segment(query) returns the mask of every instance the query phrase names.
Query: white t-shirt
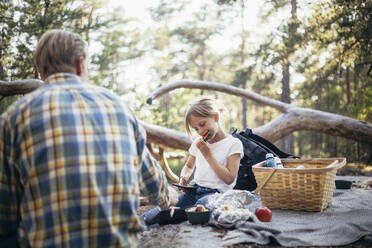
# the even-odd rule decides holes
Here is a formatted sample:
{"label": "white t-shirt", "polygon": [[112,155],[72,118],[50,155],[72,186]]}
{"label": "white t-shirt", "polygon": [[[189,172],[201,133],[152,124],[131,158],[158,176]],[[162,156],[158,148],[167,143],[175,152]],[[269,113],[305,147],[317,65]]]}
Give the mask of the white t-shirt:
{"label": "white t-shirt", "polygon": [[[210,166],[196,145],[200,138],[196,138],[189,149],[189,154],[195,157],[195,165],[196,167],[194,176],[194,180],[198,185],[214,189],[218,189],[221,193],[225,192],[230,189],[233,189],[236,183],[236,177],[232,184],[227,184],[216,175],[214,171]],[[242,143],[239,139],[229,135],[227,137],[217,142],[211,144],[207,143],[211,150],[213,157],[217,160],[219,164],[225,167],[227,166],[227,161],[228,157],[234,154],[240,154],[241,159],[244,155],[243,151],[243,147]]]}

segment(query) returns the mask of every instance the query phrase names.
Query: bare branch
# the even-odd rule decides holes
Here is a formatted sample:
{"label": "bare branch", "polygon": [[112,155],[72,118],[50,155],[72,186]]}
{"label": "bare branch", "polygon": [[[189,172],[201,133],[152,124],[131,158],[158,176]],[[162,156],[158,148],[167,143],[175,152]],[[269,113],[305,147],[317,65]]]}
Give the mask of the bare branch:
{"label": "bare branch", "polygon": [[214,82],[198,81],[183,80],[181,81],[177,81],[163,86],[159,88],[147,98],[147,103],[152,105],[152,101],[158,97],[166,93],[178,88],[204,89],[217,91],[237,96],[249,99],[262,104],[270,106],[279,110],[282,112],[288,111],[286,110],[292,106],[277,100],[262,96],[256,93],[252,92],[226,84]]}

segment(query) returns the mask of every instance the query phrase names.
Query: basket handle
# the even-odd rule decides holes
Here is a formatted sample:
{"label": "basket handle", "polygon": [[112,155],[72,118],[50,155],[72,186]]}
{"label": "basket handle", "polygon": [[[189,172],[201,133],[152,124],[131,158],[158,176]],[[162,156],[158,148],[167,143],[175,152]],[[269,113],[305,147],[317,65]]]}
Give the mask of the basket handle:
{"label": "basket handle", "polygon": [[328,168],[338,169],[342,167],[346,164],[346,163],[345,159],[343,160],[339,163],[339,160],[336,160],[334,161],[325,168]]}
{"label": "basket handle", "polygon": [[335,160],[325,168],[331,168],[335,167],[335,166],[338,162],[338,160]]}
{"label": "basket handle", "polygon": [[260,191],[267,183],[272,177],[277,170],[274,167],[268,174],[268,175],[260,186],[255,190],[256,194],[259,194]]}

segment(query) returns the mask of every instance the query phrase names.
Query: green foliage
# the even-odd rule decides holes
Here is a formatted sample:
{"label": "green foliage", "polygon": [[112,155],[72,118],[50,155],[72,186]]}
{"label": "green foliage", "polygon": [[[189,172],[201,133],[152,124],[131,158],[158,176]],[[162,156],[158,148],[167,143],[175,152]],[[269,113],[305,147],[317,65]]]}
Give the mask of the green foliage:
{"label": "green foliage", "polygon": [[[0,19],[1,34],[0,53],[0,80],[10,81],[31,78],[38,78],[33,61],[33,55],[37,41],[44,32],[51,29],[64,29],[79,33],[86,40],[94,46],[100,49],[93,49],[93,53],[90,57],[92,61],[89,65],[93,83],[103,85],[116,91],[120,94],[130,92],[131,89],[126,89],[119,83],[120,79],[118,77],[123,75],[125,70],[124,62],[132,60],[141,56],[144,52],[137,47],[140,37],[139,32],[128,27],[132,20],[125,19],[121,16],[123,12],[119,9],[114,10],[112,14],[106,12],[104,15],[100,9],[103,5],[103,1],[99,0],[81,0],[77,1],[69,0],[43,1],[36,1],[30,0],[20,1],[18,5],[13,5],[14,1],[9,0],[0,2],[0,8],[1,12]],[[11,98],[7,98],[3,103],[7,102],[11,101]]]}
{"label": "green foliage", "polygon": [[[315,6],[315,11],[313,16],[309,18],[306,36],[307,50],[310,53],[305,55],[308,59],[302,61],[302,67],[306,77],[305,90],[301,90],[300,97],[305,98],[309,107],[318,107],[329,111],[347,115],[364,120],[367,116],[358,116],[357,112],[367,113],[371,102],[369,95],[371,90],[370,88],[371,80],[368,74],[372,64],[371,59],[371,50],[370,39],[366,33],[370,31],[368,15],[372,6],[370,2],[361,0],[359,1],[332,1],[322,2]],[[347,75],[346,70],[348,70],[349,79],[346,79]],[[349,94],[349,100],[346,98]]]}
{"label": "green foliage", "polygon": [[[306,77],[305,83],[296,87],[299,93],[297,100],[302,106],[323,110],[371,122],[371,112],[372,108],[371,91],[372,82],[369,73],[371,66],[371,27],[370,22],[371,2],[362,0],[354,1],[330,0],[332,1],[322,1],[314,6],[314,14],[307,20],[306,31],[304,38],[304,48],[300,65],[298,68]],[[347,156],[349,161],[363,160],[371,164],[370,146],[344,140],[340,138],[330,137],[313,133],[312,139],[316,141],[308,148],[303,149],[303,152],[339,156]],[[301,132],[298,137],[303,140],[309,139],[309,135]]]}
{"label": "green foliage", "polygon": [[150,9],[152,19],[158,22],[160,22],[166,19],[170,18],[174,18],[176,13],[185,8],[185,6],[191,1],[183,0],[177,0],[173,1],[167,0],[159,0],[158,6],[154,8]]}
{"label": "green foliage", "polygon": [[250,79],[253,69],[252,67],[245,67],[241,68],[238,68],[235,73],[234,78],[232,82],[232,85],[236,87],[238,87],[243,85]]}
{"label": "green foliage", "polygon": [[[168,25],[170,18],[175,18],[184,11],[185,5],[185,1],[174,1],[166,3],[166,1],[161,1],[157,8],[152,10],[152,16],[163,24],[156,31],[153,48],[160,53],[159,63],[155,64],[154,69],[159,73],[161,81],[167,81],[171,77],[185,78],[186,77],[201,80],[211,80],[214,74],[215,65],[218,61],[212,53],[209,47],[208,42],[223,29],[221,18],[216,5],[204,3],[200,9],[191,13],[183,24],[171,28]],[[179,8],[170,8],[167,6],[173,6],[175,3]],[[172,45],[177,43],[177,46]]]}
{"label": "green foliage", "polygon": [[[371,63],[372,49],[371,43],[372,31],[370,16],[372,9],[372,5],[371,1],[361,0],[352,1],[340,0],[331,0],[333,1],[320,2],[315,8],[315,14],[309,20],[310,26],[307,28],[308,34],[314,42],[314,47],[317,47],[329,49],[342,60],[339,62],[341,62],[348,66],[352,64],[352,62],[356,61],[360,64],[367,63],[370,67]],[[321,14],[323,18],[315,18]]]}
{"label": "green foliage", "polygon": [[[8,56],[6,61],[5,72],[9,80],[15,80],[31,78],[37,78],[38,76],[33,65],[33,54],[37,41],[44,32],[51,29],[67,29],[87,36],[90,31],[95,30],[100,27],[96,20],[93,19],[90,14],[97,5],[97,1],[74,1],[70,0],[40,1],[27,0],[19,2],[16,6],[12,5],[13,1],[7,1],[7,5],[1,5],[1,8],[6,8],[6,20],[0,21],[3,28],[3,33],[7,40],[6,42],[2,42],[11,52],[5,55]],[[5,62],[2,55],[2,63]]]}
{"label": "green foliage", "polygon": [[75,31],[74,29],[81,20],[83,16],[88,14],[80,3],[80,7],[73,9],[71,8],[74,1],[70,0],[48,1],[40,1],[26,0],[21,2],[16,6],[15,11],[18,17],[14,39],[12,41],[16,51],[14,54],[14,59],[10,67],[12,78],[11,80],[31,78],[37,78],[37,72],[33,65],[33,54],[38,38],[46,31],[52,29],[66,28]]}
{"label": "green foliage", "polygon": [[93,83],[104,86],[115,91],[120,95],[128,92],[129,89],[125,89],[125,85],[120,82],[125,76],[126,68],[128,61],[134,60],[142,56],[144,51],[138,47],[141,37],[140,33],[133,28],[128,28],[130,23],[135,21],[134,20],[121,18],[122,9],[118,9],[113,12],[111,19],[107,20],[107,27],[101,31],[94,41],[102,47],[101,51],[97,52],[91,56],[91,60],[92,70],[90,79],[91,79]]}

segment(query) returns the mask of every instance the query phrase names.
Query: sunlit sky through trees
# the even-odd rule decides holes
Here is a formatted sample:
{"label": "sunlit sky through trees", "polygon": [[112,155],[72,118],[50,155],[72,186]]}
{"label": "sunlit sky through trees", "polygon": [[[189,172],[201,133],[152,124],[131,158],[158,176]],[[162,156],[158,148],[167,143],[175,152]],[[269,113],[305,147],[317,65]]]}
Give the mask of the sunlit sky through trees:
{"label": "sunlit sky through trees", "polygon": [[[264,40],[266,35],[273,31],[286,19],[290,18],[290,7],[283,9],[268,19],[267,23],[262,23],[260,16],[264,11],[263,1],[259,0],[249,0],[245,2],[247,5],[244,24],[248,34],[247,45],[247,49],[251,51],[257,48],[260,43]],[[130,0],[110,0],[103,7],[109,9],[121,8],[123,17],[126,18],[133,18],[138,19],[131,24],[137,29],[144,32],[147,29],[152,27],[154,28],[160,25],[151,19],[149,8],[155,8],[160,0],[138,0],[134,1]],[[230,49],[239,47],[240,38],[238,36],[241,29],[240,18],[237,15],[233,24],[228,24],[228,27],[219,35],[214,36],[208,44],[212,48],[216,54],[221,54],[226,52]],[[124,81],[137,87],[143,88],[144,91],[148,90],[147,84],[153,80],[152,74],[150,68],[153,62],[150,56],[131,63],[128,67],[131,69],[126,71],[131,73],[126,73]],[[171,23],[167,23],[167,25],[180,25],[191,18],[191,13],[199,9],[203,1],[196,0],[192,0],[187,9],[175,20]],[[298,17],[308,16],[312,1],[298,0]],[[304,80],[304,78],[300,75],[292,73],[291,85]],[[281,72],[277,70],[277,76],[281,78]],[[97,49],[92,43],[90,49]],[[255,63],[248,59],[246,63]]]}

